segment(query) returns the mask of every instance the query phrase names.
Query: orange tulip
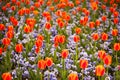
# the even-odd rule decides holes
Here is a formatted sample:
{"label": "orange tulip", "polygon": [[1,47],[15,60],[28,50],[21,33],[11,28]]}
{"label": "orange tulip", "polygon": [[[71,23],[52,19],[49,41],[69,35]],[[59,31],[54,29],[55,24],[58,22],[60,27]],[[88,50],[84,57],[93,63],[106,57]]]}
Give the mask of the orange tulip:
{"label": "orange tulip", "polygon": [[44,60],[39,60],[38,63],[38,68],[43,70],[44,69],[46,68],[46,61]]}
{"label": "orange tulip", "polygon": [[50,9],[52,11],[54,11],[55,7],[54,9],[54,6],[51,6]]}
{"label": "orange tulip", "polygon": [[57,47],[58,47],[59,41],[59,35],[56,35],[54,39],[54,46]]}
{"label": "orange tulip", "polygon": [[7,3],[6,6],[8,8],[11,6],[10,3]]}
{"label": "orange tulip", "polygon": [[111,65],[112,61],[112,56],[108,55],[106,56],[105,56],[103,60],[104,64],[109,65],[107,66]]}
{"label": "orange tulip", "polygon": [[72,8],[74,7],[74,3],[70,2],[68,2],[68,6]]}
{"label": "orange tulip", "polygon": [[38,39],[38,40],[35,41],[36,48],[37,47],[42,47],[42,43],[44,43],[42,41]]}
{"label": "orange tulip", "polygon": [[102,5],[102,9],[105,10],[106,8],[106,6],[104,5]]}
{"label": "orange tulip", "polygon": [[113,13],[114,17],[118,17],[119,13],[118,11],[114,11]]}
{"label": "orange tulip", "polygon": [[36,47],[35,50],[35,51],[37,55],[40,51],[40,47]]}
{"label": "orange tulip", "polygon": [[115,23],[113,24],[118,24],[119,20],[118,18],[114,18],[113,22]]}
{"label": "orange tulip", "polygon": [[85,13],[86,16],[89,16],[90,13],[89,10],[86,10]]}
{"label": "orange tulip", "polygon": [[113,29],[111,33],[112,33],[113,36],[117,36],[118,34],[118,29]]}
{"label": "orange tulip", "polygon": [[12,25],[8,26],[8,31],[14,31],[14,29]]}
{"label": "orange tulip", "polygon": [[0,24],[0,31],[1,31],[5,29],[5,25],[4,24]]}
{"label": "orange tulip", "polygon": [[60,35],[59,38],[59,43],[63,44],[65,41],[65,36],[64,35]]}
{"label": "orange tulip", "polygon": [[98,6],[96,2],[91,2],[91,7],[93,10],[97,10],[98,8]]}
{"label": "orange tulip", "polygon": [[107,18],[106,16],[102,16],[102,20],[105,22]]}
{"label": "orange tulip", "polygon": [[114,45],[114,49],[115,51],[119,51],[120,49],[120,43],[115,43]]}
{"label": "orange tulip", "polygon": [[26,20],[26,24],[30,26],[32,28],[30,29],[34,28],[34,26],[36,22],[37,21],[33,18],[27,18]]}
{"label": "orange tulip", "polygon": [[88,16],[85,16],[84,19],[84,25],[85,23],[85,26],[88,21]]}
{"label": "orange tulip", "polygon": [[15,49],[16,52],[21,53],[23,49],[23,45],[21,44],[16,44]]}
{"label": "orange tulip", "polygon": [[17,1],[16,4],[18,7],[19,7],[21,3],[19,2],[21,1]]}
{"label": "orange tulip", "polygon": [[8,72],[2,74],[2,79],[5,80],[12,80],[12,78],[11,74]]}
{"label": "orange tulip", "polygon": [[80,4],[80,1],[79,0],[75,0],[75,4],[78,5]]}
{"label": "orange tulip", "polygon": [[104,69],[103,65],[97,65],[95,69],[95,72],[96,76],[103,76],[105,72],[105,67]]}
{"label": "orange tulip", "polygon": [[80,37],[77,35],[75,35],[74,38],[74,42],[79,42],[80,41]]}
{"label": "orange tulip", "polygon": [[0,49],[0,55],[1,55],[3,50],[1,46]]}
{"label": "orange tulip", "polygon": [[84,59],[81,59],[80,62],[80,68],[84,69],[88,67],[88,60]]}
{"label": "orange tulip", "polygon": [[112,14],[115,10],[115,8],[111,7],[110,6],[110,11]]}
{"label": "orange tulip", "polygon": [[47,16],[46,19],[48,22],[51,20],[51,16]]}
{"label": "orange tulip", "polygon": [[8,38],[3,38],[2,40],[2,44],[8,46],[10,43],[10,39]]}
{"label": "orange tulip", "polygon": [[79,80],[78,75],[75,73],[70,73],[68,76],[68,80]]}
{"label": "orange tulip", "polygon": [[20,9],[18,12],[19,16],[23,16],[25,14],[25,10],[24,9]]}
{"label": "orange tulip", "polygon": [[81,32],[81,28],[75,28],[75,30],[76,34],[80,34]]}
{"label": "orange tulip", "polygon": [[11,10],[15,11],[14,10],[17,8],[15,6],[11,6]]}
{"label": "orange tulip", "polygon": [[34,9],[33,13],[35,16],[39,14],[39,11],[35,10]]}
{"label": "orange tulip", "polygon": [[27,33],[31,32],[31,29],[29,25],[26,25],[24,28],[24,32]]}
{"label": "orange tulip", "polygon": [[9,39],[13,38],[14,34],[14,32],[12,31],[8,31],[6,34],[8,38],[11,38]]}
{"label": "orange tulip", "polygon": [[38,39],[42,41],[44,40],[44,36],[40,35],[38,35],[37,38]]}
{"label": "orange tulip", "polygon": [[12,3],[15,4],[17,0],[12,0]]}
{"label": "orange tulip", "polygon": [[90,28],[94,28],[95,24],[94,22],[90,22],[89,25]]}
{"label": "orange tulip", "polygon": [[95,20],[97,21],[95,22],[96,26],[100,26],[100,21],[99,20]]}
{"label": "orange tulip", "polygon": [[25,0],[25,2],[28,6],[30,4],[30,0]]}
{"label": "orange tulip", "polygon": [[5,11],[6,11],[6,6],[2,6],[2,10]]}
{"label": "orange tulip", "polygon": [[103,32],[101,35],[101,39],[104,41],[108,40],[108,34]]}
{"label": "orange tulip", "polygon": [[98,33],[94,33],[92,36],[93,40],[95,40],[95,41],[99,39],[99,37]]}
{"label": "orange tulip", "polygon": [[65,24],[63,21],[60,21],[58,24],[60,28],[63,28]]}
{"label": "orange tulip", "polygon": [[63,59],[67,58],[67,57],[69,53],[70,52],[66,49],[63,49],[61,53],[62,58],[65,58]]}
{"label": "orange tulip", "polygon": [[53,62],[52,58],[47,57],[45,58],[46,64],[48,67],[52,66]]}
{"label": "orange tulip", "polygon": [[30,10],[33,11],[34,11],[35,7],[34,6],[30,6]]}
{"label": "orange tulip", "polygon": [[99,50],[98,53],[98,57],[103,60],[106,55],[106,52],[103,50]]}
{"label": "orange tulip", "polygon": [[115,8],[117,8],[117,4],[113,3],[115,4],[111,5]]}
{"label": "orange tulip", "polygon": [[45,27],[48,31],[49,29],[50,31],[51,25],[48,21],[45,25]]}
{"label": "orange tulip", "polygon": [[17,26],[18,24],[18,22],[16,18],[14,17],[10,17],[10,20],[14,26]]}
{"label": "orange tulip", "polygon": [[37,9],[38,8],[40,7],[40,3],[39,2],[35,2],[34,5]]}
{"label": "orange tulip", "polygon": [[48,0],[46,4],[48,6],[49,6],[53,3],[49,0]]}
{"label": "orange tulip", "polygon": [[25,8],[25,12],[26,14],[30,14],[30,9],[29,8]]}

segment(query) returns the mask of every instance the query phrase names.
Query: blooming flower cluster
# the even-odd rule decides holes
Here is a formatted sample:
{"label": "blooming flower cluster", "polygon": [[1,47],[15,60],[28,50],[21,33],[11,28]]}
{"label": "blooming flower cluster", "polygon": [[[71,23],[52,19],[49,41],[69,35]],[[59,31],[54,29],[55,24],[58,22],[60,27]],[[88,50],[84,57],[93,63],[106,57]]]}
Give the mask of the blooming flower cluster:
{"label": "blooming flower cluster", "polygon": [[120,0],[0,0],[0,8],[1,6],[0,13],[0,80],[120,80],[120,22]]}

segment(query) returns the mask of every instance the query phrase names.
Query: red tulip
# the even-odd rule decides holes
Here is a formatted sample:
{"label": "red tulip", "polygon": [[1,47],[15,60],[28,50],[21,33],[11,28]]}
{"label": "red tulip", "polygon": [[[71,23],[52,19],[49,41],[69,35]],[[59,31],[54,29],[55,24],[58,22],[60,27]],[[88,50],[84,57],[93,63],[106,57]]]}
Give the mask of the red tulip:
{"label": "red tulip", "polygon": [[114,45],[114,49],[115,51],[119,51],[120,49],[120,43],[115,43]]}
{"label": "red tulip", "polygon": [[80,68],[84,69],[88,67],[88,60],[84,59],[81,59],[80,62]]}
{"label": "red tulip", "polygon": [[98,33],[93,33],[92,38],[92,39],[96,41],[97,39],[98,41],[99,37]]}
{"label": "red tulip", "polygon": [[80,41],[80,37],[77,35],[75,35],[74,38],[74,42],[79,42]]}
{"label": "red tulip", "polygon": [[80,34],[81,33],[81,29],[79,28],[75,28],[75,30],[76,34]]}
{"label": "red tulip", "polygon": [[0,24],[0,31],[5,30],[5,25],[4,24]]}
{"label": "red tulip", "polygon": [[105,22],[107,18],[106,16],[102,16],[102,20]]}
{"label": "red tulip", "polygon": [[111,65],[112,61],[112,56],[108,55],[106,56],[105,56],[103,60],[104,64],[109,65],[107,66]]}
{"label": "red tulip", "polygon": [[52,58],[47,57],[46,59],[45,57],[46,64],[48,67],[52,66],[53,62]]}
{"label": "red tulip", "polygon": [[104,41],[108,40],[108,34],[103,32],[101,35],[101,39]]}
{"label": "red tulip", "polygon": [[64,49],[65,50],[62,50],[61,54],[62,58],[65,58],[63,59],[67,58],[67,57],[69,53],[70,52],[66,49]]}
{"label": "red tulip", "polygon": [[12,31],[8,31],[6,34],[9,39],[10,37],[10,39],[14,37],[14,32]]}
{"label": "red tulip", "polygon": [[3,49],[0,47],[0,56],[2,53]]}
{"label": "red tulip", "polygon": [[78,75],[75,73],[70,73],[68,76],[68,80],[79,80]]}
{"label": "red tulip", "polygon": [[10,43],[10,39],[8,38],[3,38],[2,41],[3,45],[4,45],[8,46]]}
{"label": "red tulip", "polygon": [[113,36],[117,36],[118,34],[118,29],[113,29],[111,33],[112,33]]}
{"label": "red tulip", "polygon": [[98,57],[103,60],[106,55],[106,52],[103,50],[99,50],[98,53]]}
{"label": "red tulip", "polygon": [[24,32],[27,33],[31,32],[31,30],[30,26],[26,25],[24,28]]}
{"label": "red tulip", "polygon": [[97,65],[95,69],[95,72],[96,76],[103,76],[105,73],[105,67],[104,69],[103,65]]}
{"label": "red tulip", "polygon": [[45,27],[48,31],[49,29],[50,31],[51,25],[48,21],[45,25]]}
{"label": "red tulip", "polygon": [[8,72],[2,74],[2,79],[5,80],[12,80],[12,78],[11,74]]}
{"label": "red tulip", "polygon": [[44,70],[46,67],[46,61],[44,60],[39,60],[38,63],[38,68]]}
{"label": "red tulip", "polygon": [[94,22],[90,22],[89,25],[90,28],[94,28],[95,24]]}
{"label": "red tulip", "polygon": [[23,49],[23,45],[21,44],[16,44],[15,49],[16,52],[21,53]]}
{"label": "red tulip", "polygon": [[42,41],[38,39],[38,40],[35,41],[36,48],[37,47],[42,47],[43,42]]}

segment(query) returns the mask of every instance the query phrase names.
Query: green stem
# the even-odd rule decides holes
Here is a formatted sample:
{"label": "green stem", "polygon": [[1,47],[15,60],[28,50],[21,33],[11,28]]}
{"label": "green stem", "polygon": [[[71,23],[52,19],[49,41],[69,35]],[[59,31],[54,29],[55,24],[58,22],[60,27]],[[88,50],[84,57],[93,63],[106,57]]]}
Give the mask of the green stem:
{"label": "green stem", "polygon": [[63,70],[63,74],[62,78],[65,79],[65,74],[66,76],[65,71],[65,61],[66,60],[62,59]]}
{"label": "green stem", "polygon": [[101,78],[102,77],[98,76],[98,80],[101,80]]}
{"label": "green stem", "polygon": [[83,69],[82,76],[82,80],[84,80],[84,71]]}
{"label": "green stem", "polygon": [[107,77],[108,75],[108,65],[107,67]]}
{"label": "green stem", "polygon": [[75,63],[77,66],[78,54],[78,42],[76,45],[76,58]]}
{"label": "green stem", "polygon": [[56,62],[56,59],[57,55],[56,57],[57,47],[54,52],[54,62]]}
{"label": "green stem", "polygon": [[118,65],[117,53],[117,50],[116,53],[116,64]]}
{"label": "green stem", "polygon": [[41,70],[40,79],[41,80],[42,80],[42,72]]}

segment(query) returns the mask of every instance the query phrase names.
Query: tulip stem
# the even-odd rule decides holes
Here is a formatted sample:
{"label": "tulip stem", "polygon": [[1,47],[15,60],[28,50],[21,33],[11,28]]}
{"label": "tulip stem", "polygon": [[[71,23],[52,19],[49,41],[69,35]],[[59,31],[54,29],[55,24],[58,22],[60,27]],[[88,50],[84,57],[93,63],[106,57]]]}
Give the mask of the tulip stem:
{"label": "tulip stem", "polygon": [[117,50],[116,53],[116,64],[118,65],[117,53]]}
{"label": "tulip stem", "polygon": [[76,59],[75,63],[77,66],[78,54],[78,42],[76,45]]}
{"label": "tulip stem", "polygon": [[108,65],[107,67],[107,77],[108,75]]}
{"label": "tulip stem", "polygon": [[82,76],[82,80],[84,80],[84,71],[83,69]]}
{"label": "tulip stem", "polygon": [[62,78],[65,79],[65,60],[63,58],[62,62],[63,68],[63,73],[62,76],[63,74]]}
{"label": "tulip stem", "polygon": [[41,70],[40,79],[42,80],[42,72]]}
{"label": "tulip stem", "polygon": [[101,80],[101,78],[102,77],[98,76],[98,80]]}

